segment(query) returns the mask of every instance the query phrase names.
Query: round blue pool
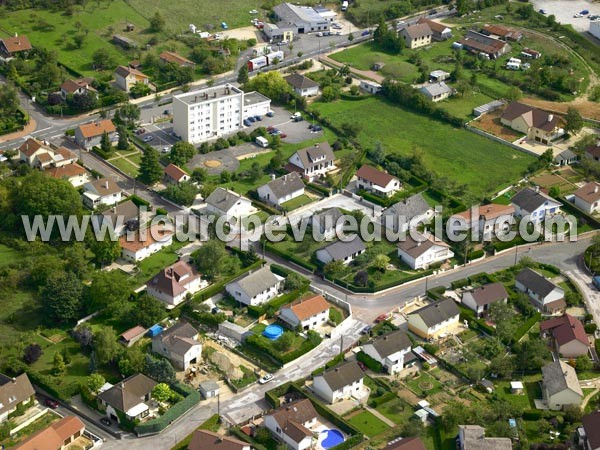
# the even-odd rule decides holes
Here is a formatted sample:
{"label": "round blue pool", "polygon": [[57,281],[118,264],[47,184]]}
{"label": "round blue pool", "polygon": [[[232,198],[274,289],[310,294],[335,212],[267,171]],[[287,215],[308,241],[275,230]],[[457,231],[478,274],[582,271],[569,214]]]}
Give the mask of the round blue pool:
{"label": "round blue pool", "polygon": [[339,431],[334,429],[328,429],[330,430],[325,430],[320,433],[325,434],[325,438],[321,441],[321,445],[324,449],[328,449],[334,447],[339,444],[345,441],[343,434]]}
{"label": "round blue pool", "polygon": [[262,331],[263,336],[271,340],[276,340],[282,335],[284,331],[282,327],[281,326],[276,324],[272,324],[272,325],[267,326],[263,332]]}

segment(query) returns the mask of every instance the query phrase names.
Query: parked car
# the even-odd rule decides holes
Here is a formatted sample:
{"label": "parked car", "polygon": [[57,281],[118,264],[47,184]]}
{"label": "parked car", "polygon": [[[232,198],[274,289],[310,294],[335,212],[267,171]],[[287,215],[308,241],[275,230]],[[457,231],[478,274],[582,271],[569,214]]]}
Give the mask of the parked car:
{"label": "parked car", "polygon": [[364,30],[361,34],[361,36],[367,36],[371,34],[370,30]]}
{"label": "parked car", "polygon": [[258,11],[255,9],[253,9],[249,11],[249,14],[258,14]]}
{"label": "parked car", "polygon": [[254,119],[257,121],[262,121],[262,117],[260,115],[256,115],[255,117],[254,115]]}
{"label": "parked car", "polygon": [[428,14],[428,15],[432,15],[437,14],[437,10],[435,9],[433,9],[429,11]]}
{"label": "parked car", "polygon": [[579,12],[579,14],[582,14],[580,15],[584,16],[589,14],[589,10],[585,9]]}
{"label": "parked car", "polygon": [[248,119],[244,119],[243,122],[244,125],[249,127],[251,124],[251,123]]}
{"label": "parked car", "polygon": [[106,417],[102,417],[100,420],[101,423],[106,426],[111,426],[112,423],[111,420]]}
{"label": "parked car", "polygon": [[596,19],[600,19],[600,15],[592,15],[588,16],[589,19],[593,21],[598,20]]}
{"label": "parked car", "polygon": [[366,365],[361,361],[358,361],[357,363],[359,367],[360,367],[362,371],[366,371],[367,369]]}
{"label": "parked car", "polygon": [[280,136],[281,139],[287,138],[287,134],[283,133],[281,133]]}
{"label": "parked car", "polygon": [[151,135],[148,135],[143,138],[143,142],[147,142],[146,143],[151,141],[155,138]]}
{"label": "parked car", "polygon": [[135,130],[135,134],[138,135],[144,134],[147,131],[143,128],[139,128]]}
{"label": "parked car", "polygon": [[246,119],[253,123],[257,120],[252,116],[250,116]]}
{"label": "parked car", "polygon": [[371,331],[372,327],[370,326],[365,326],[360,332],[360,334],[365,335],[369,333]]}
{"label": "parked car", "polygon": [[166,108],[163,112],[163,115],[169,115],[170,113],[171,112],[167,109]]}
{"label": "parked car", "polygon": [[316,35],[318,37],[323,37],[323,32],[317,32]]}
{"label": "parked car", "polygon": [[281,130],[277,129],[276,129],[271,132],[271,135],[276,136],[280,135],[282,134]]}
{"label": "parked car", "polygon": [[170,147],[166,146],[168,147],[163,147],[161,151],[164,155],[165,154],[170,152]]}
{"label": "parked car", "polygon": [[265,375],[259,379],[259,383],[261,384],[265,384],[272,380],[273,380],[274,376],[271,374],[267,374]]}
{"label": "parked car", "polygon": [[387,314],[381,314],[375,319],[375,323],[379,323],[383,321],[387,320],[388,316]]}
{"label": "parked car", "polygon": [[266,128],[267,132],[270,132],[274,130],[276,128],[273,126],[269,126]]}
{"label": "parked car", "polygon": [[322,127],[318,125],[314,125],[312,130],[313,132],[317,132],[322,131],[323,128]]}
{"label": "parked car", "polygon": [[543,9],[539,9],[538,12],[541,14],[545,15],[546,13],[547,12]]}
{"label": "parked car", "polygon": [[54,409],[58,408],[59,404],[57,401],[49,398],[45,401],[46,406],[52,409]]}
{"label": "parked car", "polygon": [[269,117],[274,117],[274,112],[272,111],[268,111],[266,115]]}

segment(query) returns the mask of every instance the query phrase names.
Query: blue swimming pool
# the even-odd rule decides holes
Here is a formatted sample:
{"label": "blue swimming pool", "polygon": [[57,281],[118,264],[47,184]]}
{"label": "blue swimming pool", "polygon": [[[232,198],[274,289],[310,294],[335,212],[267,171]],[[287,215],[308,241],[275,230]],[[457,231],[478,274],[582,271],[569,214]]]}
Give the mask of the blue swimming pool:
{"label": "blue swimming pool", "polygon": [[263,336],[271,340],[276,340],[282,335],[284,331],[282,327],[281,326],[276,324],[272,324],[272,325],[267,326],[263,332],[262,331]]}
{"label": "blue swimming pool", "polygon": [[320,433],[325,434],[325,438],[321,441],[321,445],[324,449],[328,449],[336,446],[341,443],[345,440],[343,435],[340,431],[333,429],[328,429],[330,430],[325,430]]}

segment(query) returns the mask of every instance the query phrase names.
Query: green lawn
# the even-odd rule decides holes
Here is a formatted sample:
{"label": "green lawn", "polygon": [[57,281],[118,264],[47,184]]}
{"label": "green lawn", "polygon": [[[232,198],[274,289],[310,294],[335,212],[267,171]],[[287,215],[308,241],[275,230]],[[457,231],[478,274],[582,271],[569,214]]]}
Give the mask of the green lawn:
{"label": "green lawn", "polygon": [[388,402],[382,404],[376,407],[376,410],[395,423],[400,425],[405,423],[409,420],[413,413],[413,409],[399,398],[396,398]]}
{"label": "green lawn", "polygon": [[177,251],[187,243],[174,240],[172,245],[150,256],[139,263],[139,272],[129,278],[131,288],[134,289],[146,282],[162,269],[176,262],[179,258]]}
{"label": "green lawn", "polygon": [[419,376],[410,380],[406,382],[407,387],[414,393],[418,395],[423,393],[427,396],[432,395],[438,392],[442,389],[441,383],[432,376],[426,372],[420,372]]}
{"label": "green lawn", "polygon": [[366,147],[371,147],[374,142],[382,142],[387,152],[409,155],[416,151],[421,153],[428,169],[459,184],[465,184],[470,192],[477,197],[482,198],[497,191],[519,179],[534,157],[520,152],[465,130],[456,128],[390,104],[384,100],[374,97],[368,97],[361,100],[326,103],[315,103],[314,107],[325,117],[337,125],[348,122],[356,122],[361,123],[363,118],[368,121],[368,126],[363,124],[357,138]]}
{"label": "green lawn", "polygon": [[281,206],[286,210],[289,211],[299,208],[312,202],[313,201],[308,195],[304,194],[295,198],[283,203]]}
{"label": "green lawn", "polygon": [[0,243],[0,267],[11,263],[16,262],[19,257],[18,252]]}
{"label": "green lawn", "polygon": [[135,178],[138,174],[138,167],[136,167],[131,163],[127,160],[120,158],[116,158],[118,159],[111,160],[110,163],[117,167],[128,175]]}
{"label": "green lawn", "polygon": [[368,411],[364,411],[357,414],[346,420],[364,434],[369,437],[375,436],[387,430],[390,427],[374,415]]}
{"label": "green lawn", "polygon": [[[137,11],[144,11],[144,15],[140,14],[123,0],[113,0],[109,2],[89,2],[82,6],[75,6],[73,16],[69,16],[61,12],[51,12],[46,10],[30,9],[16,11],[4,12],[0,18],[0,26],[4,35],[17,33],[27,35],[34,47],[44,47],[58,52],[58,57],[60,62],[83,74],[92,76],[97,75],[91,65],[92,56],[95,51],[101,48],[106,49],[119,65],[128,62],[128,56],[111,43],[112,34],[122,33],[126,22],[136,25],[136,31],[127,34],[133,39],[141,43],[150,38],[141,34],[148,26],[148,22],[144,16],[149,17],[147,10],[143,8]],[[81,24],[81,29],[89,31],[81,48],[77,49],[73,44],[72,36],[77,33],[76,23]],[[164,16],[169,17],[170,13]]]}
{"label": "green lawn", "polygon": [[[535,408],[534,398],[536,393],[535,385],[538,383],[525,383],[526,392],[521,395],[511,394],[510,383],[511,382],[504,381],[496,383],[495,393],[498,397],[506,400],[515,406],[523,410]],[[529,397],[530,392],[533,396]]]}

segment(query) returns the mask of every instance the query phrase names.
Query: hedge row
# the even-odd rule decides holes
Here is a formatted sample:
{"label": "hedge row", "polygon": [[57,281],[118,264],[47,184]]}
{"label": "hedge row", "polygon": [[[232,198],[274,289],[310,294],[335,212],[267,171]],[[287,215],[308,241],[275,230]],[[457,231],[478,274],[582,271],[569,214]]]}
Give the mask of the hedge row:
{"label": "hedge row", "polygon": [[523,237],[519,235],[512,240],[507,242],[499,241],[493,243],[492,246],[496,252],[500,252],[500,251],[508,249],[518,245],[521,245],[527,243]]}
{"label": "hedge row", "polygon": [[78,393],[80,389],[78,384],[74,383],[59,387],[56,384],[55,380],[50,376],[41,374],[38,372],[31,370],[27,370],[26,372],[32,384],[37,385],[49,394],[55,398],[64,401],[69,401],[71,397],[72,397]]}
{"label": "hedge row", "polygon": [[131,200],[135,205],[139,207],[144,206],[149,207],[150,205],[151,204],[147,201],[141,198],[136,195],[130,195],[127,200]]}
{"label": "hedge row", "polygon": [[537,313],[531,317],[520,326],[515,332],[513,338],[513,342],[518,342],[527,332],[534,324],[541,320],[541,313]]}
{"label": "hedge row", "polygon": [[374,359],[363,351],[361,351],[356,355],[356,359],[361,362],[365,364],[369,369],[376,373],[381,373],[383,369],[382,364]]}
{"label": "hedge row", "polygon": [[486,284],[496,282],[497,280],[494,276],[484,272],[476,274],[469,277],[451,282],[451,289],[457,289],[465,287],[471,284]]}
{"label": "hedge row", "polygon": [[323,196],[327,197],[329,196],[331,192],[329,189],[319,185],[313,183],[309,183],[304,186],[308,189],[315,192]]}
{"label": "hedge row", "polygon": [[280,406],[280,402],[279,397],[284,396],[289,390],[292,383],[293,382],[289,381],[269,391],[265,392],[265,399],[273,408],[277,408]]}
{"label": "hedge row", "polygon": [[443,295],[446,289],[444,286],[438,286],[440,287],[435,287],[430,289],[426,291],[427,297],[428,297],[433,300],[439,301],[444,299],[444,295]]}
{"label": "hedge row", "polygon": [[294,263],[312,272],[316,271],[316,266],[313,264],[304,260],[304,259],[298,257],[294,254],[280,250],[272,243],[266,242],[265,245],[265,249],[274,254]]}
{"label": "hedge row", "polygon": [[250,444],[253,449],[257,450],[267,450],[267,448],[261,444],[258,443],[243,432],[237,427],[233,427],[229,429],[230,433],[232,434],[239,439]]}
{"label": "hedge row", "polygon": [[352,283],[348,283],[339,279],[331,280],[336,284],[342,287],[347,288],[352,291],[356,293],[373,293],[401,285],[414,280],[419,279],[432,274],[435,269],[428,269],[403,278],[374,286],[358,286]]}
{"label": "hedge row", "polygon": [[184,398],[169,409],[162,416],[144,423],[136,424],[135,431],[137,436],[159,433],[174,421],[185,413],[200,401],[201,397],[198,391],[180,383],[176,383],[172,387],[173,390],[184,396]]}
{"label": "hedge row", "polygon": [[476,318],[475,312],[470,309],[465,307],[461,305],[458,305],[461,312],[460,315],[460,320],[467,320],[470,328],[479,330],[479,331],[489,335],[495,335],[495,329],[487,324],[484,320]]}
{"label": "hedge row", "polygon": [[265,304],[259,305],[252,305],[248,306],[248,314],[251,316],[256,318],[261,316],[266,313],[270,309],[276,311],[281,307],[292,302],[297,299],[308,290],[310,283],[307,279],[301,288],[300,288],[278,297]]}
{"label": "hedge row", "polygon": [[368,403],[370,407],[376,408],[381,405],[397,398],[396,394],[393,392],[388,391],[379,397],[371,398],[373,399],[370,398]]}

